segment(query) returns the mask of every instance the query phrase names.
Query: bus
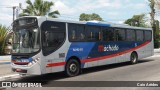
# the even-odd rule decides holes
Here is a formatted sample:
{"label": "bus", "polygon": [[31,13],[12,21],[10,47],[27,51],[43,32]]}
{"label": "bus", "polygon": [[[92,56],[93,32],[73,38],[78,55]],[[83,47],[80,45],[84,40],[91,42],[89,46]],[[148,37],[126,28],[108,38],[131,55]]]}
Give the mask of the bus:
{"label": "bus", "polygon": [[68,76],[74,76],[79,75],[82,69],[92,67],[103,65],[114,64],[112,63],[130,62],[135,65],[140,59],[148,57],[153,55],[153,33],[151,28],[134,27],[123,24],[116,24],[107,22],[93,21],[80,21],[62,20],[58,19],[39,16],[27,16],[16,19],[13,23],[13,27],[14,37],[13,43],[12,58],[11,63],[12,71],[22,74],[29,75],[39,75],[44,74],[64,71]]}

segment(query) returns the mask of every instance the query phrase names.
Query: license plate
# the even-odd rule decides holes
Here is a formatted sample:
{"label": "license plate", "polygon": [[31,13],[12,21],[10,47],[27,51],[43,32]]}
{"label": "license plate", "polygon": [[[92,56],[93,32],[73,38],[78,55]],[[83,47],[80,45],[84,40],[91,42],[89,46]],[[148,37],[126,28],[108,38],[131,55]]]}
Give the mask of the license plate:
{"label": "license plate", "polygon": [[21,62],[29,62],[29,59],[21,59]]}
{"label": "license plate", "polygon": [[16,72],[21,72],[22,70],[18,68],[17,67]]}

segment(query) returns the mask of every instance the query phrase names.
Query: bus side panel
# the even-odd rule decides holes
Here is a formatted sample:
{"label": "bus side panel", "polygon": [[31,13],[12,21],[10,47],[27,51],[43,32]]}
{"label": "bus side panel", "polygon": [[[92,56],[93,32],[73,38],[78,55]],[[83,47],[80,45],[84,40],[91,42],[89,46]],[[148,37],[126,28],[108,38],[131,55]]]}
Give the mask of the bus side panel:
{"label": "bus side panel", "polygon": [[49,55],[45,56],[44,56],[43,60],[44,58],[44,62],[45,66],[44,64],[45,68],[44,66],[45,70],[45,73],[49,73],[56,72],[64,71],[65,70],[65,66],[66,62],[65,62],[67,54],[68,51],[71,44],[70,42],[69,44],[68,37],[68,32],[67,31],[68,31],[67,27],[68,27],[66,23],[66,36],[66,37],[63,45],[58,49]]}
{"label": "bus side panel", "polygon": [[148,57],[153,55],[153,49],[154,51],[153,46],[153,42],[150,42],[147,46],[146,44],[145,53],[145,57]]}
{"label": "bus side panel", "polygon": [[[139,46],[143,44],[145,42],[114,42],[114,45],[115,43],[118,47],[119,45],[119,50],[116,52],[112,54],[114,55],[111,55],[112,57],[101,60],[99,60],[98,65],[103,65],[115,63],[119,63],[123,62],[130,61],[130,56],[133,51],[136,51],[140,57],[141,58],[145,57],[144,56],[144,54],[142,54],[145,50],[145,46],[142,47],[138,49],[134,50],[135,47],[136,49],[137,45]],[[129,49],[129,53],[128,51]]]}
{"label": "bus side panel", "polygon": [[[145,52],[145,47],[149,45],[147,42],[136,42],[132,41],[134,42],[114,42],[115,43],[113,44],[113,42],[110,43],[107,43],[106,45],[107,46],[107,44],[109,45],[113,45],[117,45],[119,47],[118,51],[112,52],[114,51],[103,52],[103,54],[101,53],[102,56],[99,56],[103,58],[101,59],[102,58],[98,58],[102,60],[98,60],[98,65],[103,65],[115,63],[119,63],[123,62],[130,61],[130,57],[132,52],[135,51],[137,52],[138,56],[140,59],[146,57]],[[96,52],[99,53],[101,52]]]}
{"label": "bus side panel", "polygon": [[[52,72],[64,71],[65,70],[66,60],[65,62],[66,58],[68,49],[69,51],[69,46],[72,44],[67,41],[69,40],[66,40],[66,41],[61,48],[60,48],[51,56],[55,58],[54,59],[53,61],[52,59],[52,63],[57,63],[60,65],[58,66],[52,67]],[[54,55],[55,56],[53,56],[53,55]]]}
{"label": "bus side panel", "polygon": [[75,56],[79,58],[81,60],[82,64],[81,68],[91,67],[100,65],[104,65],[108,64],[117,63],[123,62],[130,61],[130,56],[133,51],[136,51],[138,54],[139,58],[144,58],[146,55],[142,53],[145,52],[145,47],[148,45],[150,47],[148,43],[149,42],[140,42],[130,41],[128,42],[96,42],[76,42],[72,43],[67,54],[67,59],[66,59],[67,61],[70,57]]}
{"label": "bus side panel", "polygon": [[63,62],[64,62],[65,58],[59,58],[59,53],[64,53],[62,51],[58,50],[52,54],[49,55],[44,57],[45,65],[45,67],[46,71],[44,72],[49,73],[55,72],[64,71],[64,65],[60,64]]}
{"label": "bus side panel", "polygon": [[[136,51],[138,55],[138,58],[139,60],[153,55],[152,53],[153,49],[152,50],[150,48],[152,48],[152,42],[148,43],[150,44],[145,45],[145,46],[138,49]],[[146,49],[150,49],[150,50],[148,50]]]}
{"label": "bus side panel", "polygon": [[[74,56],[78,58],[80,60],[84,60],[88,58],[92,58],[92,57],[88,55],[91,53],[93,54],[94,52],[91,51],[91,50],[95,44],[94,42],[72,42],[67,53],[66,61],[64,62],[67,62],[67,60],[70,60],[68,59]],[[81,68],[85,68],[89,66],[87,65],[94,65],[98,62],[92,62],[88,64],[85,63],[87,62],[82,62],[81,67]]]}
{"label": "bus side panel", "polygon": [[65,62],[67,54],[66,52],[68,51],[70,44],[68,41],[64,41],[66,42],[56,51],[49,55],[45,56],[44,55],[45,69],[45,73],[49,73],[56,72],[64,71],[65,70],[65,66],[66,62]]}
{"label": "bus side panel", "polygon": [[116,61],[116,57],[112,57],[114,58],[103,59],[99,61],[98,60],[98,65],[103,65],[112,64],[116,62],[115,59]]}
{"label": "bus side panel", "polygon": [[136,51],[138,55],[138,59],[141,59],[145,57],[145,48],[146,46],[143,47],[136,50]]}

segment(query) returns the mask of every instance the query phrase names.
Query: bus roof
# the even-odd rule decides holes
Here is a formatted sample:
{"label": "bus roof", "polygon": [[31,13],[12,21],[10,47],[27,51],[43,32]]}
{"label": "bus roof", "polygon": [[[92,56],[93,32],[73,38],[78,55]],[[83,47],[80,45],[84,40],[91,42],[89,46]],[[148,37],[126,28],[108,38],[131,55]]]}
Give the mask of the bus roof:
{"label": "bus roof", "polygon": [[[26,17],[31,17],[42,18],[46,18],[46,20],[52,21],[63,22],[68,23],[83,24],[89,25],[102,26],[114,27],[121,28],[127,28],[134,29],[149,30],[153,30],[151,28],[147,28],[141,27],[130,26],[126,24],[118,24],[104,21],[79,21],[65,20],[60,19],[56,18],[49,18],[45,16],[23,16]],[[23,18],[22,16],[21,18]]]}

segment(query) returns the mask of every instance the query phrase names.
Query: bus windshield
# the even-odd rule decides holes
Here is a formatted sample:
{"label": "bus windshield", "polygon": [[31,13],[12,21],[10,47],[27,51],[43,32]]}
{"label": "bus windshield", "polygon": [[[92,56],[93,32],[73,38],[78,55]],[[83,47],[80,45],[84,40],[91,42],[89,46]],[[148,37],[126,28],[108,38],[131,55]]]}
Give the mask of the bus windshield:
{"label": "bus windshield", "polygon": [[13,49],[13,53],[31,53],[35,52],[39,50],[38,33],[39,33],[37,28],[34,28],[30,29],[21,29],[14,32],[14,38]]}
{"label": "bus windshield", "polygon": [[17,25],[14,27],[14,33],[13,48],[12,53],[31,53],[36,52],[40,49],[39,40],[39,31],[38,27],[35,27],[31,26],[33,27],[27,26],[28,25],[22,27]]}

